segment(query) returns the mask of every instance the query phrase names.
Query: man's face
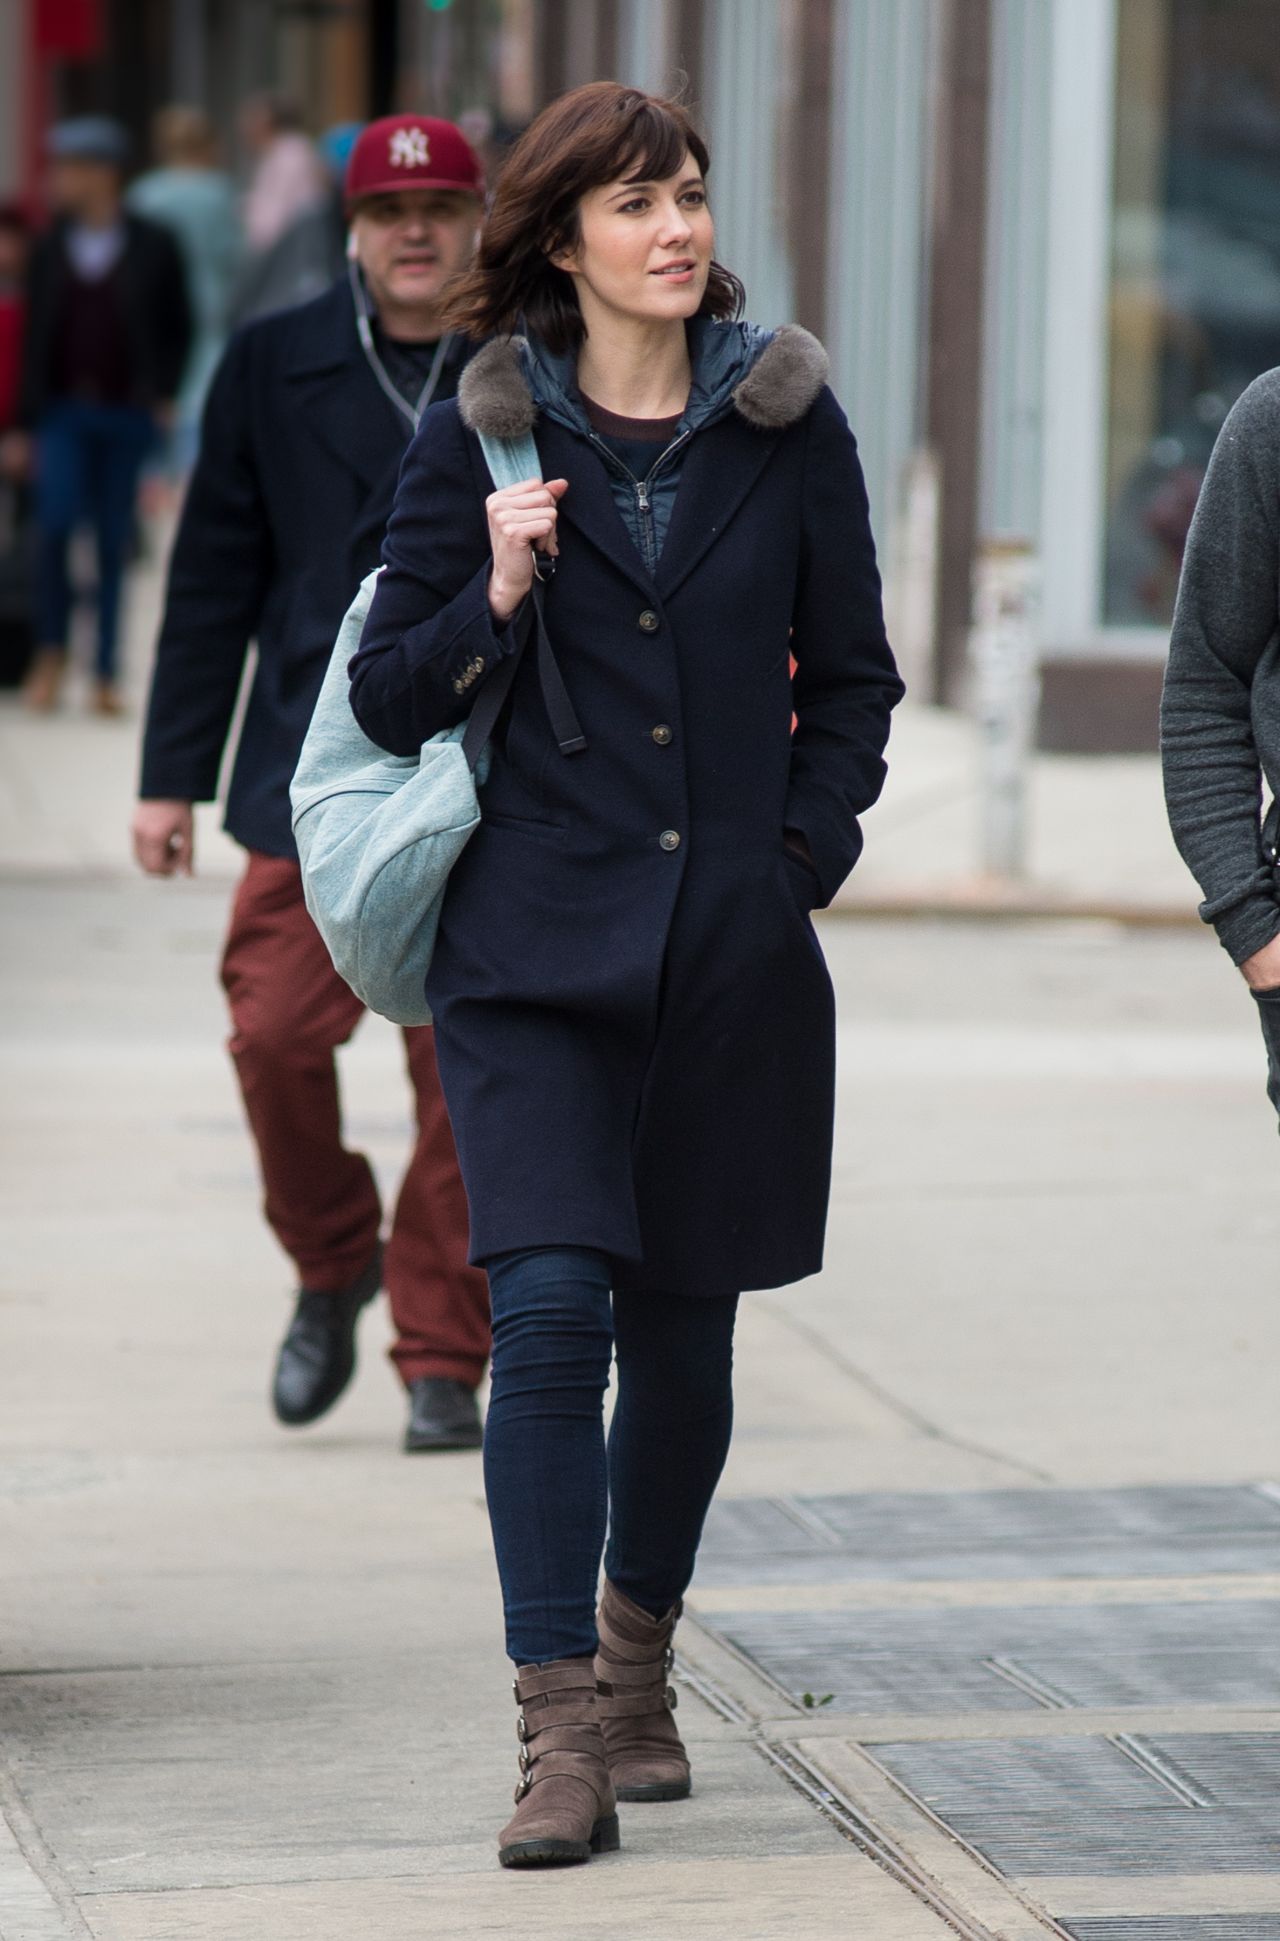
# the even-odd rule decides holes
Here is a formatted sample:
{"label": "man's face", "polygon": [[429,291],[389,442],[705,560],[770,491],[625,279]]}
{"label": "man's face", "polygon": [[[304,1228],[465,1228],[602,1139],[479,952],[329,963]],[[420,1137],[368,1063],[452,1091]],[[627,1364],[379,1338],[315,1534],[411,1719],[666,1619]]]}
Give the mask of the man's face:
{"label": "man's face", "polygon": [[469,264],[474,251],[481,211],[478,197],[455,191],[407,190],[365,197],[357,204],[350,222],[357,257],[376,307],[431,308],[438,302],[447,283]]}
{"label": "man's face", "polygon": [[81,159],[58,159],[52,163],[49,179],[49,197],[54,210],[74,219],[97,213],[120,199],[120,172],[113,163]]}

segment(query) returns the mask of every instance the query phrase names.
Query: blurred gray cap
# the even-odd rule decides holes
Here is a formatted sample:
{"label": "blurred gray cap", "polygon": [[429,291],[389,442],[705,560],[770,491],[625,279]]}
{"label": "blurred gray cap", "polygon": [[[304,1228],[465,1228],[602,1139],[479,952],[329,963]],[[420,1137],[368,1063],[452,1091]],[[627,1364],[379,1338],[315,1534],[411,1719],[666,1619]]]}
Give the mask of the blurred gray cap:
{"label": "blurred gray cap", "polygon": [[130,138],[124,126],[110,117],[94,115],[62,120],[50,129],[45,145],[47,155],[53,160],[78,160],[110,163],[122,167],[127,163],[130,151]]}

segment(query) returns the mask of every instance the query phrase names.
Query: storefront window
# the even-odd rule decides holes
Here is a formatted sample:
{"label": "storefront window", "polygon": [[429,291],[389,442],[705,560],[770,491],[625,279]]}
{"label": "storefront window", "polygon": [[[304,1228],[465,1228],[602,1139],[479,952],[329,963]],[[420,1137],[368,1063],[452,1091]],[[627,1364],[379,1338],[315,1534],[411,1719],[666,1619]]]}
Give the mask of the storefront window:
{"label": "storefront window", "polygon": [[1214,437],[1228,408],[1256,375],[1280,363],[1280,13],[1275,0],[1118,0],[1117,95],[1111,290],[1105,619],[1114,626],[1165,624],[1170,618],[1189,523]]}

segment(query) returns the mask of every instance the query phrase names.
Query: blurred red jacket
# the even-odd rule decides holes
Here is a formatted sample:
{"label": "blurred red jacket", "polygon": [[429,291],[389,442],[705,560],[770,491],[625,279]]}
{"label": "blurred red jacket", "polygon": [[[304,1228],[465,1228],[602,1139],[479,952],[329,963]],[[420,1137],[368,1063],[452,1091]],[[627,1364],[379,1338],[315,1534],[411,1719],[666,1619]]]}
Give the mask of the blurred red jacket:
{"label": "blurred red jacket", "polygon": [[10,429],[15,422],[20,373],[25,310],[24,300],[17,296],[0,296],[0,432]]}

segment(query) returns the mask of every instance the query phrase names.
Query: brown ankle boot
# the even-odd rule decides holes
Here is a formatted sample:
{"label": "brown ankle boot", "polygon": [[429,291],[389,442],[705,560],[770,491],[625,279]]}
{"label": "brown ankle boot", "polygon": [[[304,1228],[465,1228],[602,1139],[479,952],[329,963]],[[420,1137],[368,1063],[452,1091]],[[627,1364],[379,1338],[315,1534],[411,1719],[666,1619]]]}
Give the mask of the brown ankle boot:
{"label": "brown ankle boot", "polygon": [[668,1801],[687,1797],[691,1791],[690,1763],[672,1716],[678,1697],[666,1680],[674,1662],[671,1641],[681,1608],[679,1603],[661,1619],[652,1618],[606,1581],[598,1617],[599,1645],[595,1665],[600,1694],[599,1710],[609,1766],[618,1799],[625,1801]]}
{"label": "brown ankle boot", "polygon": [[499,1860],[504,1867],[524,1867],[571,1864],[588,1860],[592,1853],[616,1851],[620,1845],[615,1793],[606,1760],[598,1713],[594,1662],[584,1657],[519,1668],[513,1688],[522,1710],[518,1728],[522,1777],[515,1795],[518,1811],[499,1837]]}

